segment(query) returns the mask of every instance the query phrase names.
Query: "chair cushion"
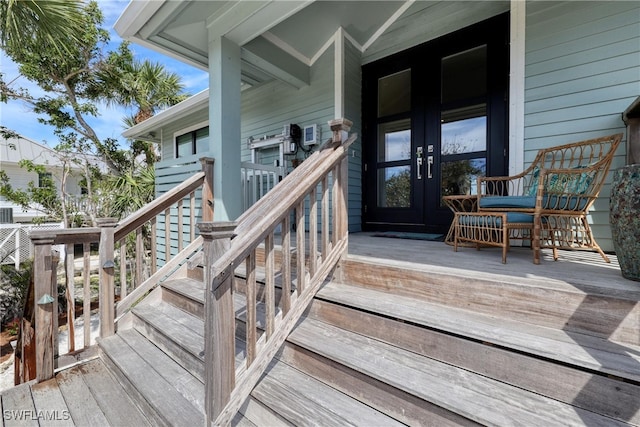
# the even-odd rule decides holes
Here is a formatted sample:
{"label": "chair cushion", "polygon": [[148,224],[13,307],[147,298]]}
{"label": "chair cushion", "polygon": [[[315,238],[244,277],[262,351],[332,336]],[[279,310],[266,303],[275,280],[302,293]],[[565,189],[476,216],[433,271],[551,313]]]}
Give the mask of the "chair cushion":
{"label": "chair cushion", "polygon": [[535,208],[536,196],[487,196],[479,198],[479,208]]}
{"label": "chair cushion", "polygon": [[[465,225],[492,227],[502,227],[502,217],[488,213],[485,215],[471,215],[459,214],[458,219],[459,223]],[[507,223],[533,223],[533,215],[524,213],[514,212],[507,212]]]}

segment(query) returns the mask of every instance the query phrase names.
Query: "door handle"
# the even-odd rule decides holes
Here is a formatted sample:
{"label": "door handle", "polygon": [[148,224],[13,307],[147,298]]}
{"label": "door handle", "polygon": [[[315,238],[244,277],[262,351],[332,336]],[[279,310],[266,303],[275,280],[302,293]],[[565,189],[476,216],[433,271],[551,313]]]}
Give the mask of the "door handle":
{"label": "door handle", "polygon": [[434,157],[432,156],[427,156],[427,178],[430,179],[432,178],[432,166],[434,162]]}
{"label": "door handle", "polygon": [[416,161],[417,165],[416,169],[417,171],[416,176],[417,174],[417,179],[420,180],[422,179],[422,172],[423,158],[424,156],[423,151],[423,147],[417,147],[416,156]]}

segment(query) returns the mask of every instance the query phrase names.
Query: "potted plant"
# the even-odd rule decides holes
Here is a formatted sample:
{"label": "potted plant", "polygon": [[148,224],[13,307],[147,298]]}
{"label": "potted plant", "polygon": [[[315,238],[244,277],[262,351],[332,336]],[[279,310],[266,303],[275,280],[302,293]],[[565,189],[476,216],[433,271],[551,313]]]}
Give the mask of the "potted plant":
{"label": "potted plant", "polygon": [[620,266],[623,277],[631,280],[640,281],[640,96],[623,112],[623,120],[627,126],[627,149],[625,166],[614,170],[610,200],[610,222],[614,247]]}

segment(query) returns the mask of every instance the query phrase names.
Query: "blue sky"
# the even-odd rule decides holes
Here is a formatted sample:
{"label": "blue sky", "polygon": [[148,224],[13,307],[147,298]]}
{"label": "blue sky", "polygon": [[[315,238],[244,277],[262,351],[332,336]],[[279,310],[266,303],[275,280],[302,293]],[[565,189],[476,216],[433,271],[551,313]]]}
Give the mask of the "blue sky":
{"label": "blue sky", "polygon": [[[7,104],[0,103],[0,124],[15,131],[25,137],[52,147],[57,146],[57,139],[53,133],[53,128],[39,123],[36,114],[30,112],[28,106],[18,101],[11,101]],[[131,43],[130,48],[134,53],[135,57],[140,60],[149,59],[163,64],[168,71],[175,72],[181,76],[186,92],[194,94],[208,87],[208,74],[196,68],[137,45]],[[88,119],[101,139],[114,138],[124,142],[121,134],[124,129],[121,118],[130,113],[121,108],[109,108],[105,106],[100,106],[100,117]],[[104,16],[103,27],[110,31],[111,39],[109,45],[109,50],[115,50],[122,40],[112,28],[118,18],[129,2],[128,0],[98,0],[99,4]],[[36,86],[25,79],[20,77],[17,66],[0,51],[0,71],[7,82],[16,79],[13,85],[28,88],[34,96],[42,93]]]}

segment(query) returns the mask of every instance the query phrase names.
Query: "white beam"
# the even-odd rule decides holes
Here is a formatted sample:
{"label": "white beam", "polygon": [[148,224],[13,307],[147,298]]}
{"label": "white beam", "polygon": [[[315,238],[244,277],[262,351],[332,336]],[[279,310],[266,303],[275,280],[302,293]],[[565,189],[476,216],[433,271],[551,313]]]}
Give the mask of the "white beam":
{"label": "white beam", "polygon": [[524,130],[525,80],[525,58],[526,0],[511,0],[510,27],[510,71],[509,94],[509,174],[513,175],[523,170],[524,164]]}

